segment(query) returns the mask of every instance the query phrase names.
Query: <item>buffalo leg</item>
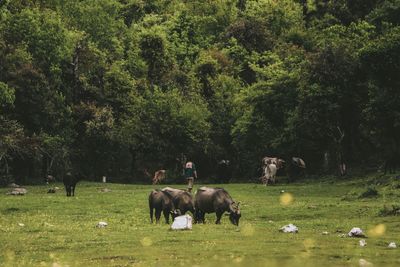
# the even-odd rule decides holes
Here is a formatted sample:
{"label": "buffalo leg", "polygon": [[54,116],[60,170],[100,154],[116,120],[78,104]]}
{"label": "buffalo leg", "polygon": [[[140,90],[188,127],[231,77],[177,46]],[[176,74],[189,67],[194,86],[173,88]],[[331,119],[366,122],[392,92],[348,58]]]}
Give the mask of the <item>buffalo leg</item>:
{"label": "buffalo leg", "polygon": [[199,214],[200,218],[200,220],[204,225],[205,223],[205,212],[200,211],[200,216]]}
{"label": "buffalo leg", "polygon": [[66,194],[67,196],[71,196],[71,190],[70,186],[66,186],[65,188],[66,190]]}
{"label": "buffalo leg", "polygon": [[194,223],[199,223],[199,213],[197,209],[195,210],[193,216],[194,214]]}
{"label": "buffalo leg", "polygon": [[216,211],[216,213],[217,219],[215,223],[218,224],[220,224],[220,220],[223,213],[223,211]]}
{"label": "buffalo leg", "polygon": [[150,220],[152,224],[153,222],[153,207],[150,207]]}
{"label": "buffalo leg", "polygon": [[169,220],[170,212],[166,209],[164,210],[163,211],[163,212],[166,224],[169,224]]}
{"label": "buffalo leg", "polygon": [[156,223],[160,223],[159,222],[161,215],[161,209],[156,209],[155,212]]}

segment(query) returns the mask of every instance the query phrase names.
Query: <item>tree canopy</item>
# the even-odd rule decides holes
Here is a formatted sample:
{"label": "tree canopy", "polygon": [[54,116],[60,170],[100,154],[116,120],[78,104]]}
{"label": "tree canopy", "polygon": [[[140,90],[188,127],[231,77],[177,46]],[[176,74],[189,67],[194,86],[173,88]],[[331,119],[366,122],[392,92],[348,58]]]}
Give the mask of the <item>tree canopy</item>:
{"label": "tree canopy", "polygon": [[337,163],[345,161],[351,169],[373,164],[376,168],[387,158],[400,152],[400,0],[339,1],[327,0],[222,0],[218,1],[102,0],[63,1],[55,0],[7,0],[0,3],[0,165],[1,183],[13,180],[24,183],[37,181],[49,174],[60,176],[72,169],[90,179],[97,179],[104,175],[113,177],[114,181],[142,181],[146,172],[162,168],[170,170],[171,176],[179,180],[182,161],[186,156],[196,161],[201,178],[215,177],[218,160],[229,159],[236,179],[254,178],[262,156],[278,156],[287,160],[295,155],[304,159],[310,172],[337,174]]}

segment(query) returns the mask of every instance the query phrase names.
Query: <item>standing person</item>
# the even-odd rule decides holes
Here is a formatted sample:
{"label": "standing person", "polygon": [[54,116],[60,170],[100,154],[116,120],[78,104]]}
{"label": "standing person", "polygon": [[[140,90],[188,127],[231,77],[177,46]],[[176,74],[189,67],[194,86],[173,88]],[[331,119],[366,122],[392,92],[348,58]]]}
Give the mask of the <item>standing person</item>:
{"label": "standing person", "polygon": [[184,173],[188,184],[188,192],[191,192],[193,187],[194,179],[197,179],[197,173],[194,162],[188,161],[187,161],[185,165]]}

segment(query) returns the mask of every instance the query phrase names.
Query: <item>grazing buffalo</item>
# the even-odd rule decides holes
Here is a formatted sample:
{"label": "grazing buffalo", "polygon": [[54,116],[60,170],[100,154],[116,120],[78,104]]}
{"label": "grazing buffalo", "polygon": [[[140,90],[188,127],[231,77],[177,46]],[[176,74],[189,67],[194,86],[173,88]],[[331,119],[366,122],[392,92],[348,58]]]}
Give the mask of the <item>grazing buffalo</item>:
{"label": "grazing buffalo", "polygon": [[182,215],[189,211],[191,212],[194,217],[195,214],[193,196],[188,192],[184,190],[172,188],[171,187],[167,187],[162,189],[163,192],[166,192],[172,196],[173,202],[175,209],[179,211]]}
{"label": "grazing buffalo", "polygon": [[214,188],[202,187],[196,192],[195,201],[195,222],[204,223],[205,219],[205,213],[216,213],[217,219],[215,223],[220,225],[220,219],[224,212],[228,212],[231,223],[238,226],[241,215],[239,207],[239,203],[236,203],[227,192],[222,188]]}
{"label": "grazing buffalo", "polygon": [[63,181],[65,188],[67,197],[68,196],[74,196],[75,189],[76,185],[79,181],[81,179],[79,176],[75,175],[73,175],[69,172],[63,177]]}
{"label": "grazing buffalo", "polygon": [[161,213],[162,212],[163,212],[165,219],[166,223],[169,224],[169,218],[171,213],[172,217],[173,220],[176,216],[181,215],[179,213],[174,207],[172,196],[167,192],[162,191],[158,189],[156,189],[151,192],[149,196],[149,200],[150,218],[152,224],[153,222],[153,210],[155,210],[156,223],[157,222],[158,223],[160,219]]}

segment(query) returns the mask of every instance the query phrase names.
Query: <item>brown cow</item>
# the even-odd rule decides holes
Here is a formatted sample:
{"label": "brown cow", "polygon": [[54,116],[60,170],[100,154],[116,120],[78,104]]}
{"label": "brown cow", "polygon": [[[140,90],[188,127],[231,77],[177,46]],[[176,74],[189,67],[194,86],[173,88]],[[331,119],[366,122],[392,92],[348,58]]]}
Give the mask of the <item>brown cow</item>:
{"label": "brown cow", "polygon": [[152,184],[154,185],[159,183],[164,179],[165,179],[166,174],[166,170],[160,170],[156,171],[152,180]]}
{"label": "brown cow", "polygon": [[275,164],[277,169],[278,170],[282,168],[285,163],[285,161],[284,160],[277,157],[269,157],[267,156],[262,159],[263,168],[269,164]]}

